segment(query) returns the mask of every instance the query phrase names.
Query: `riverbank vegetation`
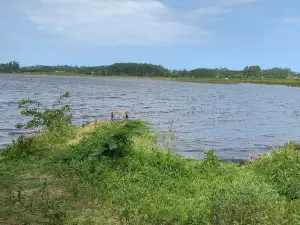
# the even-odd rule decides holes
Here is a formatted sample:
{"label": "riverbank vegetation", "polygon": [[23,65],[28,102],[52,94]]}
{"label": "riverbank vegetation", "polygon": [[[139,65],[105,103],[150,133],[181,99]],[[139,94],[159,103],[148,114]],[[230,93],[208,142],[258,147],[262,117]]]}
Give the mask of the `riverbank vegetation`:
{"label": "riverbank vegetation", "polygon": [[50,74],[71,75],[69,74],[78,75],[109,76],[124,76],[147,77],[162,77],[183,78],[220,79],[230,78],[237,81],[240,80],[251,80],[268,79],[272,80],[283,79],[297,79],[300,77],[300,73],[295,72],[288,68],[279,68],[277,67],[269,69],[261,69],[259,65],[251,66],[247,66],[243,69],[239,70],[231,70],[227,68],[200,68],[189,70],[184,69],[182,70],[170,70],[160,65],[156,65],[144,63],[116,63],[111,65],[101,66],[73,66],[63,65],[51,66],[41,65],[20,67],[18,62],[13,61],[5,64],[0,64],[0,73],[17,73]]}
{"label": "riverbank vegetation", "polygon": [[0,73],[17,73],[21,72],[21,68],[18,62],[14,61],[12,61],[8,63],[0,63]]}
{"label": "riverbank vegetation", "polygon": [[168,149],[158,149],[157,139],[146,122],[138,120],[121,123],[107,121],[95,126],[75,127],[70,122],[69,106],[63,104],[68,95],[67,93],[58,99],[60,103],[53,109],[42,106],[38,101],[24,100],[19,104],[22,115],[33,118],[26,123],[17,126],[25,128],[41,126],[41,133],[28,137],[22,136],[0,152],[0,224],[171,224],[212,224],[216,225],[249,224],[284,224],[289,225],[300,224],[300,149],[298,144],[290,143],[274,151],[269,155],[259,155],[255,160],[239,165],[220,162],[212,150],[206,151],[206,158],[202,160],[191,160],[175,155]]}

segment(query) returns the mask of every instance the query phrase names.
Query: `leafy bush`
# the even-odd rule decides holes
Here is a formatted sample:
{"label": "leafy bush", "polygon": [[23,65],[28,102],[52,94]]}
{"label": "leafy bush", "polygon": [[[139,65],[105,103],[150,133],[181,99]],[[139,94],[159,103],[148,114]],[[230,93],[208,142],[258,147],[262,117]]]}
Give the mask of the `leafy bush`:
{"label": "leafy bush", "polygon": [[34,135],[27,137],[23,135],[13,141],[13,143],[4,149],[2,155],[9,157],[16,158],[14,157],[20,158],[31,155],[37,152],[47,151],[54,150],[56,145],[61,145],[65,143],[74,133],[74,129],[71,129],[71,120],[72,116],[70,113],[70,108],[68,104],[63,104],[63,100],[69,97],[69,93],[67,92],[63,95],[59,96],[56,102],[51,109],[46,108],[43,104],[36,100],[24,99],[19,102],[19,107],[22,116],[30,116],[33,118],[31,120],[23,124],[17,124],[16,127],[21,129],[22,128],[27,129],[40,127],[45,129],[40,135]]}
{"label": "leafy bush", "polygon": [[40,127],[51,129],[55,126],[63,126],[61,125],[67,126],[71,124],[72,115],[70,113],[70,106],[67,104],[63,104],[63,100],[64,100],[70,96],[68,92],[63,95],[59,96],[55,104],[50,109],[45,106],[40,102],[36,100],[24,99],[19,102],[19,107],[22,116],[29,116],[33,118],[31,120],[23,124],[17,124],[16,127],[18,128],[22,128],[26,129]]}
{"label": "leafy bush", "polygon": [[254,163],[249,165],[256,172],[257,176],[262,177],[266,181],[276,186],[278,190],[279,194],[284,196],[290,200],[300,199],[300,152],[298,149],[298,145],[288,144],[282,148],[272,152],[271,157],[263,157],[259,160]]}

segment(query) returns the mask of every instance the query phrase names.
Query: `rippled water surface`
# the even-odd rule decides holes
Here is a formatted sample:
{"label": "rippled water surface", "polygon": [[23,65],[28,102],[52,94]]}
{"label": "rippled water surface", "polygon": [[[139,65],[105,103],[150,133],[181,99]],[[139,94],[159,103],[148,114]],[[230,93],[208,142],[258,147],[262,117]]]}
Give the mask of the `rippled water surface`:
{"label": "rippled water surface", "polygon": [[288,140],[300,141],[300,88],[294,88],[282,86],[277,86],[242,84],[227,85],[221,84],[207,84],[131,79],[72,77],[58,77],[11,75],[0,75],[0,149],[8,144],[22,132],[14,128],[15,124],[26,120],[19,116],[17,105],[19,99],[26,98],[37,99],[48,105],[60,95],[67,91],[71,94],[70,102],[74,115],[74,123],[80,125],[85,122],[97,119],[110,119],[110,110],[129,110],[131,118],[142,118],[150,122],[156,132],[168,131],[170,127],[175,133],[175,152],[191,158],[202,157],[204,149],[214,149],[221,159],[234,159],[247,158],[249,154],[270,151],[271,147],[284,144]]}

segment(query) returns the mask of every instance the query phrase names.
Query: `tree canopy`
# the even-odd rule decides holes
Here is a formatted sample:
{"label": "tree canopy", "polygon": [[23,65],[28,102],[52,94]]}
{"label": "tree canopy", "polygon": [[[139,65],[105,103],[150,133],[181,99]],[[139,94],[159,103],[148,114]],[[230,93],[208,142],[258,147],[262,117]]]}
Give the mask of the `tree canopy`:
{"label": "tree canopy", "polygon": [[1,64],[0,62],[0,73],[16,73],[20,72],[20,67],[19,63],[15,61],[12,61],[8,63],[3,63]]}
{"label": "tree canopy", "polygon": [[107,76],[156,76],[179,77],[211,78],[235,78],[248,79],[264,77],[265,78],[285,78],[297,76],[300,76],[300,73],[293,72],[292,69],[275,67],[270,69],[261,69],[260,65],[247,66],[242,70],[232,70],[225,68],[198,68],[190,70],[182,69],[184,70],[170,70],[160,65],[155,65],[147,63],[116,63],[111,65],[97,66],[80,66],[58,65],[54,66],[42,65],[28,66],[20,67],[19,63],[13,60],[12,62],[0,64],[0,73],[56,73],[60,74],[67,73],[71,73],[84,75]]}

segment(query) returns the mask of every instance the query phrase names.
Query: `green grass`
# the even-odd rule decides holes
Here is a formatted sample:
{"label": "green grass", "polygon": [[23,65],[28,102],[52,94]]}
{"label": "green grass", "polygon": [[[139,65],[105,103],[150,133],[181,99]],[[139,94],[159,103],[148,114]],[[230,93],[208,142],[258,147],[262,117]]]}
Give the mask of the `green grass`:
{"label": "green grass", "polygon": [[189,160],[179,156],[175,156],[169,151],[157,148],[157,138],[152,133],[148,125],[142,121],[131,121],[127,123],[106,123],[96,128],[74,144],[70,146],[70,140],[75,138],[79,128],[67,128],[44,133],[37,137],[20,139],[0,153],[0,224],[211,224],[215,225],[250,224],[284,224],[289,225],[300,224],[300,153],[297,145],[290,144],[273,152],[272,154],[241,166],[220,162],[212,151],[206,151],[206,160]]}
{"label": "green grass", "polygon": [[285,79],[267,78],[259,78],[255,79],[251,78],[243,78],[239,79],[233,78],[226,80],[228,79],[214,78],[192,78],[184,77],[174,78],[175,81],[190,82],[209,83],[229,84],[238,84],[242,83],[257,84],[277,85],[282,85],[294,87],[299,87],[300,85],[300,80]]}

